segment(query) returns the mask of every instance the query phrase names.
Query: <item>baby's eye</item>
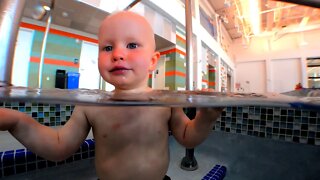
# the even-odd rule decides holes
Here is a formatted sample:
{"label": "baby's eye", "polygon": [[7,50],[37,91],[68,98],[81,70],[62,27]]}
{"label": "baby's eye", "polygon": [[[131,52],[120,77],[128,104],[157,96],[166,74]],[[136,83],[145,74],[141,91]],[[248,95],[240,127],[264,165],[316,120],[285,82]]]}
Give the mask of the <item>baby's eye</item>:
{"label": "baby's eye", "polygon": [[105,51],[112,51],[112,46],[107,46],[102,49]]}
{"label": "baby's eye", "polygon": [[129,43],[127,46],[127,48],[132,49],[134,49],[138,47],[139,46],[135,43]]}

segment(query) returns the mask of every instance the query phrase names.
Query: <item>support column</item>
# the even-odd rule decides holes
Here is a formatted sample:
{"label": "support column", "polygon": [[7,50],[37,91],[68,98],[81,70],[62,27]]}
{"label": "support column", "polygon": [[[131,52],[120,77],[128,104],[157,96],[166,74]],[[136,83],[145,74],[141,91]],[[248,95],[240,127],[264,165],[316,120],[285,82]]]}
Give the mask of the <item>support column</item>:
{"label": "support column", "polygon": [[308,81],[307,65],[307,59],[304,55],[303,58],[302,56],[300,60],[301,64],[301,81],[302,87],[307,88],[309,88]]}
{"label": "support column", "polygon": [[[191,53],[192,47],[192,19],[191,4],[191,0],[186,0],[185,3],[185,9],[186,29],[186,90],[193,90],[193,76],[192,72],[193,68],[192,63],[192,57],[193,57]],[[182,159],[180,167],[185,170],[192,171],[197,169],[198,165],[194,155],[194,149],[186,149],[186,156]],[[196,112],[196,108],[186,108],[186,113],[189,118],[192,119],[194,118]]]}
{"label": "support column", "polygon": [[19,28],[19,25],[25,5],[26,0],[1,0],[0,3],[0,40],[1,44],[0,53],[0,86],[11,85],[11,81],[12,81],[11,77],[12,71],[14,51],[18,32]]}

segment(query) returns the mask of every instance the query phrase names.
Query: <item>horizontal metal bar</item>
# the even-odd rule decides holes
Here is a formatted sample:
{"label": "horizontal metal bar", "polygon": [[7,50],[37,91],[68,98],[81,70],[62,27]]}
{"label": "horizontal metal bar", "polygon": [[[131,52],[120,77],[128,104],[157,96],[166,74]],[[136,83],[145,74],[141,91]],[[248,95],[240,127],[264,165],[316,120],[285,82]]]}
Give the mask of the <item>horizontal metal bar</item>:
{"label": "horizontal metal bar", "polygon": [[130,9],[142,0],[136,0],[134,1],[127,6],[124,10],[129,10]]}

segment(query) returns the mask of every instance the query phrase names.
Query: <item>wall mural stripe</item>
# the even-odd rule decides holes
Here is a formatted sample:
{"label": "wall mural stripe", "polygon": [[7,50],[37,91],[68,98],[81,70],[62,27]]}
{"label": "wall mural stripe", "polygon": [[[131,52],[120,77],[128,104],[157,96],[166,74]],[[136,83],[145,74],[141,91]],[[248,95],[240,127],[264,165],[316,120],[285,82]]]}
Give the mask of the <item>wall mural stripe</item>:
{"label": "wall mural stripe", "polygon": [[[98,40],[93,38],[91,38],[84,36],[76,34],[63,31],[51,28],[48,33],[55,34],[68,37],[73,38],[90,42],[94,43],[98,43]],[[20,27],[27,28],[40,31],[43,32],[45,31],[45,27],[37,25],[27,23],[23,22],[21,22],[20,25]]]}
{"label": "wall mural stripe", "polygon": [[[55,59],[45,58],[44,60],[44,64],[56,65],[61,66],[66,66],[70,67],[79,68],[79,64],[76,64],[72,62],[68,61],[59,60]],[[30,62],[37,63],[41,62],[40,61],[40,58],[38,57],[31,57],[30,60]]]}
{"label": "wall mural stripe", "polygon": [[182,72],[176,71],[169,71],[165,73],[165,76],[177,76],[186,77],[186,74]]}
{"label": "wall mural stripe", "polygon": [[174,49],[170,49],[165,51],[160,52],[160,55],[164,55],[172,53],[178,53],[185,56],[186,54],[186,53],[176,48],[172,48]]}

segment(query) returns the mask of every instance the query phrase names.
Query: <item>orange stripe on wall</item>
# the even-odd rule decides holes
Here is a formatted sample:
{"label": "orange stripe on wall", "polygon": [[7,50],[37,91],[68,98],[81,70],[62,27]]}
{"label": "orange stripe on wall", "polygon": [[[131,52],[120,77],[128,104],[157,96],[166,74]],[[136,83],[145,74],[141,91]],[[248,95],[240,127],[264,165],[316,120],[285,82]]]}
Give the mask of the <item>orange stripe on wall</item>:
{"label": "orange stripe on wall", "polygon": [[178,49],[176,49],[176,52],[185,56],[186,56],[186,53]]}
{"label": "orange stripe on wall", "polygon": [[165,76],[177,76],[186,77],[186,74],[178,71],[169,71],[165,73]]}
{"label": "orange stripe on wall", "polygon": [[[54,65],[61,66],[66,66],[70,67],[79,68],[79,64],[75,64],[72,62],[68,61],[60,60],[45,58],[44,60],[44,64]],[[40,58],[38,57],[31,57],[30,60],[30,62],[36,63],[40,63]]]}
{"label": "orange stripe on wall", "polygon": [[168,54],[173,53],[175,52],[175,48],[174,49],[170,49],[159,53],[161,54],[159,55],[164,55]]}
{"label": "orange stripe on wall", "polygon": [[208,83],[208,80],[202,79],[202,82],[207,83]]}
{"label": "orange stripe on wall", "polygon": [[176,48],[172,48],[174,49],[165,50],[167,51],[160,52],[160,55],[164,55],[172,53],[176,53],[174,52],[181,54],[185,56],[186,54],[186,53]]}
{"label": "orange stripe on wall", "polygon": [[[90,42],[94,43],[98,43],[98,40],[96,39],[91,38],[84,36],[76,34],[63,31],[51,28],[48,32],[54,34],[68,37],[73,38]],[[31,29],[44,32],[45,31],[45,27],[37,25],[27,23],[23,22],[21,22],[20,25],[20,27]]]}
{"label": "orange stripe on wall", "polygon": [[176,38],[180,40],[184,43],[186,43],[186,40],[182,37],[177,34],[176,33]]}
{"label": "orange stripe on wall", "polygon": [[209,82],[209,84],[208,82],[209,86],[215,86],[215,82]]}

